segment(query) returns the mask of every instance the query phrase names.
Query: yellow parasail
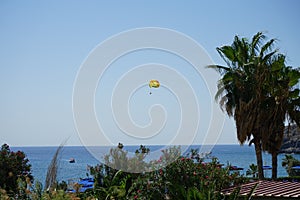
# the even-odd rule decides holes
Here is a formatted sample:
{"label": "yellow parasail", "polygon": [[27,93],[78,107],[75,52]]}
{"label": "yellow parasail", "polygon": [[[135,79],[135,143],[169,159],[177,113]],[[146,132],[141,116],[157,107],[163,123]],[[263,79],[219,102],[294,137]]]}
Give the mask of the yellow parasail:
{"label": "yellow parasail", "polygon": [[157,88],[161,85],[160,84],[158,80],[150,80],[149,85],[150,88],[154,87],[152,88]]}

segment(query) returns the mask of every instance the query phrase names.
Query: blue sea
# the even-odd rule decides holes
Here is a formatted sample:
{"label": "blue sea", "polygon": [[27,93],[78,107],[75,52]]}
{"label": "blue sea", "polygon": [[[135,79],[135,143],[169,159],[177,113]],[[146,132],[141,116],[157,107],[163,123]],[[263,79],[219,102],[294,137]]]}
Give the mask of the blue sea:
{"label": "blue sea", "polygon": [[[59,159],[58,178],[57,176],[58,181],[83,178],[89,176],[88,166],[94,166],[100,162],[91,154],[89,150],[81,146],[65,146],[61,152]],[[253,146],[250,147],[246,145],[242,146],[238,145],[215,145],[211,150],[211,156],[217,157],[220,163],[225,165],[229,164],[243,168],[245,169],[239,172],[245,175],[248,168],[251,163],[256,163],[255,151]],[[11,149],[15,151],[19,150],[24,151],[32,166],[32,173],[35,179],[44,184],[48,167],[57,148],[58,147],[12,147]],[[280,154],[278,157],[278,177],[287,176],[286,170],[281,165],[282,159],[284,158],[284,154]],[[271,157],[268,153],[263,153],[263,164],[267,166],[271,166]],[[138,146],[125,146],[124,149],[129,152],[133,152],[140,147]],[[162,146],[146,146],[150,149],[150,153],[164,147]],[[106,147],[102,149],[102,155],[107,154],[110,148]],[[265,177],[271,177],[271,170],[265,170]],[[70,158],[75,158],[75,163],[69,163]],[[300,155],[295,153],[294,157],[300,160]],[[194,149],[199,148],[198,146],[192,146],[188,149]]]}

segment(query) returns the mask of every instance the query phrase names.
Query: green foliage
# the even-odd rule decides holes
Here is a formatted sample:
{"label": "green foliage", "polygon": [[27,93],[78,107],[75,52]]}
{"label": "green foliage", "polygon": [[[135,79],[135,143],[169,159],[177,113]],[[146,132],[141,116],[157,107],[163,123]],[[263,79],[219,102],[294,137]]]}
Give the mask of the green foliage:
{"label": "green foliage", "polygon": [[133,169],[134,163],[138,163],[142,165],[139,166],[144,166],[143,157],[144,159],[144,153],[135,153],[136,157],[132,158],[128,157],[126,152],[121,148],[119,143],[119,148],[111,149],[110,154],[105,157],[106,164],[99,164],[94,167],[90,167],[90,175],[94,176],[95,182],[95,188],[93,193],[90,191],[91,195],[101,199],[123,199],[127,196],[130,186],[131,188],[131,184],[132,178],[136,175],[134,174],[128,173],[121,170],[118,170],[113,167],[116,167],[128,169]]}
{"label": "green foliage", "polygon": [[[56,183],[52,185],[51,190],[43,190],[42,184],[37,181],[33,184],[28,177],[24,179],[19,178],[17,182],[17,191],[13,195],[19,199],[46,200],[52,199],[57,200],[69,199],[74,200],[86,199],[93,200],[99,199],[110,200],[124,200],[131,199],[146,200],[169,199],[187,199],[191,200],[212,199],[235,199],[239,196],[237,191],[228,196],[224,196],[221,192],[221,190],[230,186],[234,186],[244,182],[246,180],[237,173],[230,173],[229,167],[223,168],[216,158],[209,158],[206,154],[200,155],[197,150],[192,149],[190,153],[185,156],[180,156],[180,147],[171,147],[162,151],[161,157],[157,160],[151,161],[147,164],[144,160],[145,156],[149,153],[149,149],[142,145],[136,152],[135,157],[129,158],[121,145],[116,149],[112,149],[106,158],[110,165],[117,166],[115,162],[122,165],[124,160],[127,166],[130,166],[138,160],[139,164],[144,167],[148,167],[152,166],[152,169],[141,173],[131,173],[116,169],[104,164],[99,164],[90,168],[90,174],[94,177],[95,181],[94,189],[87,190],[83,193],[79,192],[80,185],[74,185],[75,193],[66,193],[67,186],[66,182]],[[0,189],[0,199],[9,199],[6,190]],[[204,160],[211,161],[204,164]],[[118,161],[118,157],[124,159]]]}
{"label": "green foliage", "polygon": [[[237,173],[230,173],[229,167],[223,168],[216,158],[211,158],[210,162],[204,163],[203,161],[209,158],[203,155],[199,155],[197,150],[193,149],[187,156],[180,156],[180,147],[171,147],[162,151],[162,155],[158,160],[150,161],[153,171],[138,173],[127,173],[123,171],[114,169],[109,166],[102,164],[90,168],[90,172],[94,177],[96,182],[95,185],[94,193],[90,194],[93,198],[104,199],[138,199],[142,200],[161,199],[219,199],[226,198],[219,192],[224,188],[242,183],[246,180]],[[110,161],[109,165],[117,166],[112,162],[121,157],[129,166],[136,158],[128,158],[125,152],[120,148],[112,150],[106,159]],[[137,159],[146,147],[142,146],[135,152]],[[149,166],[146,162],[143,166]],[[122,162],[118,161],[119,165]]]}
{"label": "green foliage", "polygon": [[33,200],[40,200],[42,198],[43,192],[43,187],[41,182],[37,181],[35,181],[34,185],[30,185],[31,189],[30,198]]}
{"label": "green foliage", "polygon": [[[3,144],[1,148],[0,155],[0,188],[6,191],[9,196],[11,196],[20,192],[20,187],[25,188],[26,188],[26,184],[25,186],[17,184],[22,180],[25,184],[33,178],[31,175],[31,164],[30,166],[29,161],[26,157],[25,153],[21,151],[14,152],[10,150],[10,148],[7,144]],[[26,183],[26,179],[27,177],[27,181]]]}
{"label": "green foliage", "polygon": [[258,176],[258,170],[257,165],[256,165],[252,163],[253,164],[249,165],[249,168],[246,172],[246,176],[251,176],[253,178],[257,178]]}
{"label": "green foliage", "polygon": [[73,199],[71,194],[66,193],[64,190],[53,190],[55,191],[44,192],[42,196],[42,199],[45,200],[71,200]]}
{"label": "green foliage", "polygon": [[287,172],[290,177],[300,176],[300,170],[295,170],[291,168],[295,166],[300,166],[300,160],[298,160],[291,155],[288,155],[286,154],[282,161],[282,166],[285,167]]}
{"label": "green foliage", "polygon": [[122,170],[130,172],[140,172],[147,171],[149,166],[144,160],[144,159],[147,155],[149,152],[149,148],[144,147],[146,146],[141,145],[140,148],[135,151],[135,156],[133,157],[129,157],[127,151],[123,150],[123,144],[119,143],[118,147],[116,148],[112,148],[109,153],[109,154],[104,157],[105,162],[105,166],[106,165],[113,169]]}
{"label": "green foliage", "polygon": [[230,117],[234,117],[237,129],[237,137],[241,145],[249,140],[249,144],[254,144],[257,158],[258,174],[259,179],[263,179],[262,156],[262,150],[272,154],[272,177],[274,180],[277,176],[277,155],[280,149],[282,143],[284,128],[284,124],[287,120],[292,123],[296,123],[300,126],[300,102],[299,91],[294,86],[299,82],[300,74],[299,69],[293,68],[285,65],[286,56],[278,52],[278,49],[273,49],[276,39],[271,39],[266,42],[266,37],[261,31],[253,36],[252,40],[235,36],[232,44],[218,47],[217,51],[228,66],[212,65],[207,67],[215,69],[220,73],[221,77],[218,83],[218,90],[216,94],[216,99],[218,100],[221,107]]}
{"label": "green foliage", "polygon": [[[185,197],[191,193],[195,195],[201,195],[202,199],[215,199],[218,194],[217,191],[221,191],[221,189],[231,186],[236,185],[244,181],[243,177],[240,177],[238,173],[230,173],[228,168],[222,168],[218,162],[216,158],[212,158],[211,162],[206,163],[202,162],[200,163],[194,162],[191,158],[181,157],[166,167],[164,173],[165,182],[169,183],[168,192],[169,196],[173,199],[181,195]],[[194,188],[198,189],[196,192]]]}

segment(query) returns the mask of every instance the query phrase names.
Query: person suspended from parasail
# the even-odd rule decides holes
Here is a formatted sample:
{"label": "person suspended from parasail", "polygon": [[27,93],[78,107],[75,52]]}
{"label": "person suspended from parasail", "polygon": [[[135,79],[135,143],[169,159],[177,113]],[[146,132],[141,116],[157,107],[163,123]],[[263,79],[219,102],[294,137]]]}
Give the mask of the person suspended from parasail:
{"label": "person suspended from parasail", "polygon": [[[149,85],[150,88],[159,88],[160,86],[160,84],[158,80],[150,80]],[[151,95],[152,94],[151,90],[149,94]]]}

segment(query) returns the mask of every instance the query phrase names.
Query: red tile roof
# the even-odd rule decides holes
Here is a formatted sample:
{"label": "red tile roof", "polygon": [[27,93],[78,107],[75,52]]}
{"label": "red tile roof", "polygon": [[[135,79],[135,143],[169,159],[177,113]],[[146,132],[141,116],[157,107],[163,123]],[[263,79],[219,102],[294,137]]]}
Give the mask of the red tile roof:
{"label": "red tile roof", "polygon": [[[253,194],[253,197],[269,197],[281,199],[284,198],[295,198],[300,199],[300,183],[298,182],[289,182],[269,181],[254,181],[256,182],[252,182],[245,184],[241,185],[240,195],[243,196],[250,194],[251,190],[256,186],[254,185],[258,184]],[[223,194],[228,195],[233,192],[236,188],[236,187],[231,188],[222,190]]]}

